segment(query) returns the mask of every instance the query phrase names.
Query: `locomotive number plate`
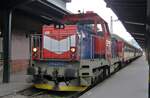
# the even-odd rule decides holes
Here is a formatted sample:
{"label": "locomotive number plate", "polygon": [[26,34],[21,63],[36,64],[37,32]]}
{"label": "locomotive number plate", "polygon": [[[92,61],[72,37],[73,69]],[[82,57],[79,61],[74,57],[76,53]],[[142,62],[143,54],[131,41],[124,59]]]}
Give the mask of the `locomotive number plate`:
{"label": "locomotive number plate", "polygon": [[59,67],[63,67],[67,64],[66,63],[62,62],[50,62],[49,61],[48,66]]}

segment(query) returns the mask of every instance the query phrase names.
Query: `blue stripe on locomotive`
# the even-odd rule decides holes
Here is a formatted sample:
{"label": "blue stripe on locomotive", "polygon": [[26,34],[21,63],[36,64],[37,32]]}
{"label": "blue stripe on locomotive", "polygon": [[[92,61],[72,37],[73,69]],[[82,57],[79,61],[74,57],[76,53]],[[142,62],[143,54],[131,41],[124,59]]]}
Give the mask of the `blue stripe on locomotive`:
{"label": "blue stripe on locomotive", "polygon": [[94,51],[93,47],[92,34],[92,33],[90,28],[85,26],[81,26],[81,24],[78,28],[78,31],[82,37],[80,38],[81,44],[81,52],[80,56],[81,54],[81,59],[89,59],[93,57],[93,49]]}

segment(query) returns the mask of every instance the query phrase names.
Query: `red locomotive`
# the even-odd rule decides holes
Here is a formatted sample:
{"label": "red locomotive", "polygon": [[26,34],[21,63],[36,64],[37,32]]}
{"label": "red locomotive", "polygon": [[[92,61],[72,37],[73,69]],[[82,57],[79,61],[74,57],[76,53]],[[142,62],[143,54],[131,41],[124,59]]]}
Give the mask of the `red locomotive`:
{"label": "red locomotive", "polygon": [[[88,13],[74,14],[65,16],[62,20],[63,24],[55,25],[57,24],[46,26],[48,25],[43,25],[43,29],[41,34],[35,34],[31,36],[31,51],[32,49],[31,62],[30,60],[31,65],[28,70],[28,73],[34,76],[35,82],[40,82],[54,81],[50,83],[52,85],[59,85],[64,83],[68,86],[89,86],[104,78],[108,76],[113,72],[120,68],[122,63],[135,58],[141,55],[141,51],[130,45],[125,45],[127,44],[123,40],[119,40],[116,38],[111,38],[107,23],[97,14],[92,12],[86,12]],[[124,58],[133,52],[134,55],[127,59]],[[130,46],[130,52],[126,53],[129,49]]]}

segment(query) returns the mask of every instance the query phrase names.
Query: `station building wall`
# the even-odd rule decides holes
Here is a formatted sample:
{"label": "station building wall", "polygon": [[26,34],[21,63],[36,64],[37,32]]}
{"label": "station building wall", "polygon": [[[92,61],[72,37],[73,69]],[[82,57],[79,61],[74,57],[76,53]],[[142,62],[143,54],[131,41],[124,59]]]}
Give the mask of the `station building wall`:
{"label": "station building wall", "polygon": [[[15,73],[16,72],[26,70],[29,64],[29,37],[27,37],[25,31],[24,32],[22,31],[13,31],[12,34],[11,41],[12,39],[11,44],[11,72]],[[4,38],[0,37],[0,68],[3,64],[3,59],[2,55],[3,51],[3,39]]]}
{"label": "station building wall", "polygon": [[26,33],[22,31],[16,31],[12,32],[12,39],[11,54],[11,67],[12,71],[11,69],[12,72],[16,72],[24,70],[26,70],[27,66],[28,68],[29,62],[29,46],[30,48],[29,43],[29,38],[30,37],[26,36]]}

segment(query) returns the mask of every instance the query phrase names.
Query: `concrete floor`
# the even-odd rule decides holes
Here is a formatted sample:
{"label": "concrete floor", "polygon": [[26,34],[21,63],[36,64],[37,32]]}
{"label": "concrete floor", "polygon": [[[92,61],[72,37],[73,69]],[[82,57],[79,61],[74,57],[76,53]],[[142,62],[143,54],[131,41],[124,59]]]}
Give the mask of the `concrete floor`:
{"label": "concrete floor", "polygon": [[106,80],[102,83],[98,85],[80,97],[81,98],[148,98],[148,65],[146,61],[144,56],[140,58],[133,62],[128,66],[118,72],[114,75],[110,77],[110,78]]}
{"label": "concrete floor", "polygon": [[[7,95],[8,95],[12,96],[10,98],[14,98],[16,97],[12,97],[16,92],[23,90],[31,86],[33,84],[31,83],[26,82],[28,81],[29,77],[30,76],[26,75],[26,71],[19,72],[14,74],[11,74],[10,81],[9,83],[2,83],[2,71],[0,71],[0,98],[3,96],[7,96],[3,98],[7,98],[8,97],[9,98]],[[16,98],[21,98],[19,97],[18,97]]]}

